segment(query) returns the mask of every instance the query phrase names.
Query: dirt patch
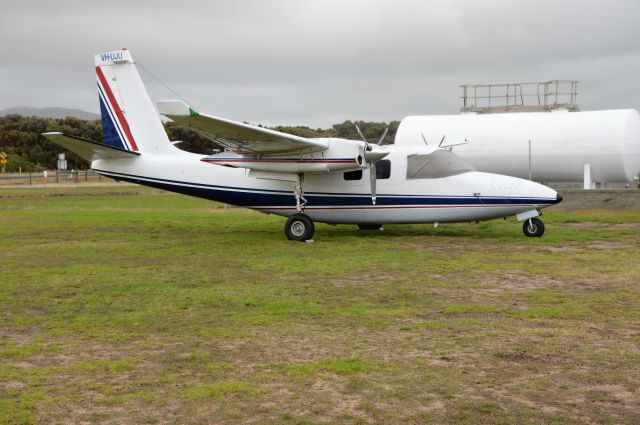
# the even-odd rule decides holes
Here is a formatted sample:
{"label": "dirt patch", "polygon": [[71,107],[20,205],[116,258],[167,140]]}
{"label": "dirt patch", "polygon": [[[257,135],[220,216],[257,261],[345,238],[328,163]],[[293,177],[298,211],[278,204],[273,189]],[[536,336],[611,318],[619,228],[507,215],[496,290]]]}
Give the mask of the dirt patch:
{"label": "dirt patch", "polygon": [[9,381],[5,383],[4,384],[5,388],[10,389],[22,389],[26,386],[25,385],[23,382],[19,381]]}
{"label": "dirt patch", "polygon": [[[554,407],[539,403],[534,402],[523,397],[520,397],[513,394],[508,394],[508,398],[516,402],[535,410],[539,410],[544,413],[551,414],[555,413],[558,409]],[[504,391],[500,391],[502,396],[507,396]]]}
{"label": "dirt patch", "polygon": [[28,369],[36,367],[36,365],[30,362],[22,361],[18,362],[16,362],[12,363],[12,366],[19,368]]}
{"label": "dirt patch", "polygon": [[496,357],[503,360],[516,363],[534,364],[555,365],[565,363],[566,361],[563,357],[550,354],[537,355],[525,352],[501,352],[496,354]]}
{"label": "dirt patch", "polygon": [[580,222],[558,223],[558,226],[574,228],[636,228],[640,227],[640,222],[613,223],[599,222],[590,222],[586,221],[584,222]]}
{"label": "dirt patch", "polygon": [[449,247],[445,244],[440,243],[432,238],[428,244],[424,243],[407,243],[405,246],[407,251],[411,252],[420,253],[434,253],[436,254],[441,253],[445,253],[449,251]]}
{"label": "dirt patch", "polygon": [[404,355],[404,357],[411,360],[415,362],[418,361],[422,362],[424,365],[432,367],[450,367],[452,362],[451,358],[443,356],[435,356],[432,352],[420,350],[411,350]]}
{"label": "dirt patch", "polygon": [[431,412],[439,410],[443,410],[445,408],[445,404],[444,401],[438,398],[433,398],[428,404],[420,406],[419,410],[426,412]]}
{"label": "dirt patch", "polygon": [[[347,415],[359,418],[362,421],[371,422],[371,418],[367,412],[360,407],[364,400],[361,396],[346,394],[344,389],[347,384],[347,379],[330,374],[320,374],[313,383],[309,389],[313,393],[326,396],[325,400],[331,400],[333,405],[330,408],[335,415]],[[330,420],[329,411],[320,412],[317,405],[300,403],[295,415],[299,417],[313,416],[314,420],[324,421],[325,420]]]}
{"label": "dirt patch", "polygon": [[602,250],[621,249],[633,248],[632,245],[625,244],[617,242],[599,241],[595,241],[587,246],[588,249]]}
{"label": "dirt patch", "polygon": [[343,388],[348,383],[346,379],[336,377],[332,374],[324,373],[312,384],[311,389],[316,392],[320,392],[328,394],[335,403],[334,410],[342,414],[346,413],[355,416],[359,416],[360,411],[358,407],[362,400],[359,396],[349,396],[338,390],[339,387]]}
{"label": "dirt patch", "polygon": [[282,400],[290,398],[295,394],[289,389],[281,384],[273,384],[268,386],[264,385],[266,389],[267,387],[271,396],[268,400],[264,401],[260,404],[263,408],[270,409],[277,409],[281,404]]}
{"label": "dirt patch", "polygon": [[638,394],[638,391],[632,392],[627,389],[621,385],[613,384],[605,384],[603,385],[596,385],[590,388],[592,390],[601,391],[610,394],[614,398],[626,404],[637,404],[639,399],[640,394]]}
{"label": "dirt patch", "polygon": [[597,209],[619,210],[621,209],[632,210],[636,210],[640,209],[640,190],[634,189],[627,189],[625,190],[560,190],[564,198],[562,202],[552,208],[555,210],[574,210]]}
{"label": "dirt patch", "polygon": [[519,245],[514,247],[515,250],[519,252],[546,252],[555,253],[562,252],[571,251],[576,249],[576,247],[568,246],[533,246]]}
{"label": "dirt patch", "polygon": [[322,285],[331,285],[337,287],[366,286],[384,283],[389,279],[385,276],[377,275],[368,275],[364,276],[360,275],[352,275],[354,276],[344,277],[339,279],[333,278],[323,278],[319,279]]}
{"label": "dirt patch", "polygon": [[544,276],[530,276],[515,272],[513,273],[507,273],[503,276],[497,279],[498,280],[489,278],[483,282],[492,286],[491,287],[488,292],[501,292],[505,289],[520,291],[529,291],[544,288],[556,288],[565,286],[564,282]]}

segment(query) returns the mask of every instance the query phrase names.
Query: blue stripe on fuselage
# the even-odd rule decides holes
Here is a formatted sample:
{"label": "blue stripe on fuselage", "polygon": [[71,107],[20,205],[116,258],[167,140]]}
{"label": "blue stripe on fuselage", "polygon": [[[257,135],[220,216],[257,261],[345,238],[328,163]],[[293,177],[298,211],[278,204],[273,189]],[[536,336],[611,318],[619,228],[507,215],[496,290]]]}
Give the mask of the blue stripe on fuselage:
{"label": "blue stripe on fuselage", "polygon": [[[260,207],[260,209],[269,209],[269,207],[295,207],[296,203],[293,191],[268,190],[210,185],[139,176],[120,173],[116,173],[94,169],[99,173],[109,177],[179,193],[243,207]],[[556,199],[546,198],[518,198],[496,197],[449,196],[409,195],[393,195],[377,194],[376,207],[395,206],[461,206],[538,205],[549,205],[557,203]],[[345,206],[372,206],[370,194],[341,194],[326,192],[305,192],[306,206],[310,208],[330,206],[336,207]]]}

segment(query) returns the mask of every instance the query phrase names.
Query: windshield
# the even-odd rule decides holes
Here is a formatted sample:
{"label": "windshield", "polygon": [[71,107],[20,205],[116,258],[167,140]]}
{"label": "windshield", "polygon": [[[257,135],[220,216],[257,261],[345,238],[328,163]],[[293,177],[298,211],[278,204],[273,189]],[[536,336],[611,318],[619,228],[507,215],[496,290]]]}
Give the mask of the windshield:
{"label": "windshield", "polygon": [[447,150],[437,150],[429,154],[417,155],[411,155],[407,157],[407,179],[416,179],[439,178],[476,170],[468,161],[458,156]]}

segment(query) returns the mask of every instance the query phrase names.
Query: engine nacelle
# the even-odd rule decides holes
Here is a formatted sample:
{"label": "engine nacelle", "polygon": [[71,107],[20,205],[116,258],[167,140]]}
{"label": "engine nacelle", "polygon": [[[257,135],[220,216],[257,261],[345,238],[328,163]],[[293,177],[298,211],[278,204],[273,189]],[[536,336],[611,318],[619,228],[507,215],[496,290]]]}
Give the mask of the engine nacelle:
{"label": "engine nacelle", "polygon": [[329,148],[319,151],[301,155],[268,156],[251,154],[243,154],[229,151],[206,157],[200,160],[212,164],[238,168],[245,168],[257,171],[284,173],[323,173],[340,172],[361,169],[366,167],[365,154],[365,142],[333,138],[320,139],[329,143]]}

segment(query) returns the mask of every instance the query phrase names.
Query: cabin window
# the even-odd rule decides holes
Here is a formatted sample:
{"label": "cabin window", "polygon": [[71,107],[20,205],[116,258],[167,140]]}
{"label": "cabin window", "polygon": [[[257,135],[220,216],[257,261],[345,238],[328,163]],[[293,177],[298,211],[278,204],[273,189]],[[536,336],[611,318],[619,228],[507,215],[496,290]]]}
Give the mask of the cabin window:
{"label": "cabin window", "polygon": [[391,161],[389,160],[380,160],[375,163],[376,169],[376,179],[388,179],[390,178],[391,170]]}
{"label": "cabin window", "polygon": [[468,161],[447,150],[437,150],[429,154],[415,155],[411,155],[407,157],[407,179],[417,179],[440,178],[477,170]]}
{"label": "cabin window", "polygon": [[[391,160],[380,160],[375,163],[376,171],[376,179],[389,179],[391,172]],[[361,168],[360,170],[350,171],[344,173],[344,180],[353,181],[357,180],[361,180],[363,176],[363,171]]]}
{"label": "cabin window", "polygon": [[361,180],[362,178],[362,170],[356,170],[354,171],[345,172],[344,174],[344,180]]}

